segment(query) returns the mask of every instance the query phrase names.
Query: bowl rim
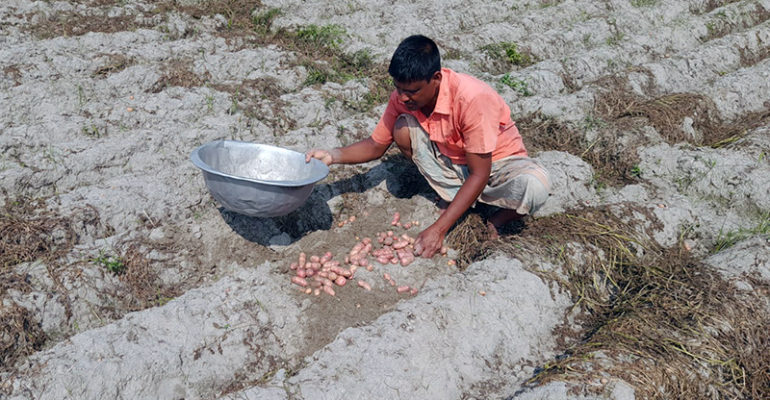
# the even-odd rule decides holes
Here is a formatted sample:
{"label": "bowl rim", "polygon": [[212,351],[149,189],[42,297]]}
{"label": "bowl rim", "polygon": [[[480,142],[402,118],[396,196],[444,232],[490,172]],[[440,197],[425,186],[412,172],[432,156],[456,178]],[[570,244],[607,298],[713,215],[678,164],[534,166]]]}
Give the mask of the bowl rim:
{"label": "bowl rim", "polygon": [[329,169],[326,164],[317,159],[311,159],[309,163],[313,163],[314,169],[320,166],[322,173],[317,177],[312,177],[301,180],[283,181],[267,180],[257,179],[233,175],[222,172],[215,169],[202,160],[199,154],[202,149],[221,144],[234,143],[250,147],[269,148],[279,152],[288,153],[303,154],[292,150],[272,145],[233,140],[228,140],[220,139],[203,144],[194,149],[190,155],[190,159],[195,166],[204,171],[215,175],[229,178],[241,181],[258,183],[272,186],[297,187],[313,184],[324,179],[329,173]]}

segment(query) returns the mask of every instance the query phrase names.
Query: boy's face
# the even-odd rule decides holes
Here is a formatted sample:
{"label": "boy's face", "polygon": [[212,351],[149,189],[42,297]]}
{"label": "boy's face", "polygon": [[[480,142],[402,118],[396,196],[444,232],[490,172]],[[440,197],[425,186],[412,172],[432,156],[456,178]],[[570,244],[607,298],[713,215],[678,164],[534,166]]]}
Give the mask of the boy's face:
{"label": "boy's face", "polygon": [[436,72],[430,80],[426,81],[423,80],[410,82],[394,82],[398,96],[399,101],[405,104],[408,109],[414,111],[421,109],[427,106],[434,106],[436,100],[441,79],[441,72]]}

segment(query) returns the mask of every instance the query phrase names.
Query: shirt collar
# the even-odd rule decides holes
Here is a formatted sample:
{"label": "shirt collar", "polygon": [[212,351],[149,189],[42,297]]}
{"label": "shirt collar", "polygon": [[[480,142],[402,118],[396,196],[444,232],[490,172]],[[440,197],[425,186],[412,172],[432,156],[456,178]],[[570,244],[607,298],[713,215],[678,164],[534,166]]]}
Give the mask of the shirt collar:
{"label": "shirt collar", "polygon": [[442,77],[438,95],[435,106],[433,112],[442,114],[446,115],[450,114],[451,108],[450,77],[450,75],[454,72],[446,68],[441,68]]}

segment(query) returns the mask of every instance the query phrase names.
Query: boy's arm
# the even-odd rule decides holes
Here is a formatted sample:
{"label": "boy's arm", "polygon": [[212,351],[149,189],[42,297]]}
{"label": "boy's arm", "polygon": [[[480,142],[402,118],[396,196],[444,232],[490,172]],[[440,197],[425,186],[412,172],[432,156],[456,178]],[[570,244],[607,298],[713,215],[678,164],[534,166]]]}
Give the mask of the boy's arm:
{"label": "boy's arm", "polygon": [[[399,112],[396,106],[398,102],[395,89],[391,94],[387,107],[370,137],[345,147],[330,149],[332,150],[318,149],[312,149],[306,152],[306,162],[309,162],[311,158],[316,158],[324,162],[327,166],[333,164],[352,164],[368,162],[381,157],[385,153],[392,142],[392,130]],[[379,138],[379,142],[373,138]],[[381,142],[387,142],[387,144],[380,143]]]}
{"label": "boy's arm", "polygon": [[415,242],[415,252],[422,257],[431,258],[442,246],[445,235],[451,227],[469,208],[483,191],[489,179],[491,170],[491,153],[480,154],[474,153],[466,153],[466,160],[469,171],[469,175],[446,210],[434,223],[419,234]]}
{"label": "boy's arm", "polygon": [[306,152],[306,162],[309,162],[311,158],[316,158],[328,165],[335,164],[352,164],[368,162],[380,158],[387,150],[389,145],[380,144],[370,137],[368,138],[344,147],[329,150],[321,149],[313,149]]}

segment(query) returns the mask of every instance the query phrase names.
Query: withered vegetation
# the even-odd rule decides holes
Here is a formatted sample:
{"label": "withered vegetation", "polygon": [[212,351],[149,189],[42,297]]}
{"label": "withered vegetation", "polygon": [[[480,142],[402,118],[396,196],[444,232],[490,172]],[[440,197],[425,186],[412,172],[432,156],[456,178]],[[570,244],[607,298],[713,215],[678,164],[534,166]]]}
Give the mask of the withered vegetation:
{"label": "withered vegetation", "polygon": [[[74,219],[59,215],[47,206],[45,199],[20,198],[14,199],[7,198],[0,214],[0,300],[7,300],[9,292],[27,293],[41,289],[31,282],[28,274],[19,271],[15,266],[23,262],[39,261],[45,264],[48,276],[54,283],[68,319],[72,317],[71,297],[66,286],[62,282],[62,275],[68,270],[60,261],[73,247],[79,239],[74,227],[81,225],[84,230],[90,225],[96,233],[100,219],[95,209],[85,206],[81,216]],[[130,311],[134,311],[161,304],[180,294],[180,288],[163,285],[158,276],[157,265],[153,266],[144,253],[153,249],[161,251],[166,250],[161,243],[142,247],[138,242],[126,245],[120,257],[121,267],[118,278],[126,286],[107,289],[115,293],[103,293],[116,301],[110,302],[116,309],[107,311],[117,318]],[[10,301],[0,301],[0,363],[4,369],[11,369],[18,359],[41,349],[47,339],[46,333],[42,330],[39,318],[30,310]],[[104,234],[113,233],[110,229],[104,228]]]}
{"label": "withered vegetation", "polygon": [[[174,0],[151,0],[147,2],[147,6],[142,6],[132,9],[123,9],[124,13],[110,17],[107,12],[123,3],[119,0],[75,0],[75,2],[89,7],[75,11],[62,11],[49,15],[39,15],[35,23],[30,23],[27,29],[38,38],[48,39],[60,36],[79,36],[90,32],[111,33],[134,30],[143,28],[148,29],[154,28],[166,22],[168,13],[173,11],[187,14],[195,18],[220,14],[227,18],[227,24],[224,30],[234,32],[250,28],[252,12],[262,6],[261,1],[245,0],[213,0],[185,6],[180,5]],[[26,17],[32,22],[34,14]]]}
{"label": "withered vegetation", "polygon": [[103,78],[109,75],[123,70],[133,64],[134,60],[124,55],[120,54],[105,54],[106,58],[107,58],[106,62],[96,69],[93,74],[94,76]]}
{"label": "withered vegetation", "polygon": [[[226,21],[215,34],[224,38],[235,47],[260,47],[275,45],[296,55],[295,64],[304,66],[308,71],[308,78],[304,84],[311,85],[331,81],[340,83],[353,79],[366,80],[369,90],[360,100],[343,102],[346,107],[356,112],[369,112],[373,107],[386,101],[392,87],[385,63],[376,63],[367,49],[350,54],[342,50],[340,44],[348,37],[343,28],[335,25],[297,27],[296,31],[273,27],[273,20],[281,14],[280,9],[266,7],[259,0],[218,0],[202,2],[183,6],[172,0],[157,0],[149,2],[147,6],[129,10],[125,15],[109,17],[108,10],[120,3],[116,0],[83,0],[78,3],[90,6],[85,10],[61,12],[49,16],[37,17],[36,23],[29,25],[30,31],[39,38],[45,39],[60,36],[76,36],[91,32],[113,33],[143,28],[163,30],[169,14],[175,12],[197,19],[221,15]],[[163,75],[150,91],[155,93],[172,86],[189,87],[204,86],[211,83],[208,73],[193,73],[189,60],[171,60],[164,69]],[[110,55],[108,62],[93,73],[97,76],[105,76],[128,66],[134,61],[120,55]],[[267,93],[273,96],[270,100],[277,100],[280,93]],[[235,89],[234,85],[225,85],[218,89]],[[241,92],[229,92],[240,97]]]}
{"label": "withered vegetation", "polygon": [[[706,29],[706,34],[701,36],[699,40],[706,41],[717,39],[739,31],[759,25],[770,19],[770,10],[766,9],[761,3],[755,1],[753,10],[746,9],[740,14],[736,13],[735,10],[722,10],[709,14],[705,25]],[[717,2],[711,2],[717,4],[711,11],[724,5],[719,3],[730,3],[733,1]],[[746,4],[752,4],[747,1]]]}
{"label": "withered vegetation", "polygon": [[464,215],[459,220],[446,236],[446,245],[451,248],[458,250],[456,258],[457,265],[460,270],[466,269],[469,264],[477,260],[481,260],[488,255],[490,242],[490,232],[481,214],[474,212],[469,212]]}
{"label": "withered vegetation", "polygon": [[608,208],[583,209],[530,221],[520,234],[482,243],[470,241],[459,252],[473,254],[473,261],[500,252],[516,257],[529,256],[545,257],[561,267],[560,271],[534,271],[547,280],[556,282],[570,294],[578,313],[579,331],[571,331],[567,323],[562,329],[564,354],[548,363],[533,377],[531,384],[541,384],[554,380],[565,380],[573,382],[587,392],[602,390],[601,378],[608,376],[620,377],[635,387],[637,396],[648,399],[721,398],[770,399],[770,338],[765,331],[770,322],[767,297],[769,285],[760,280],[747,277],[756,290],[750,292],[740,291],[716,272],[694,258],[681,246],[665,249],[650,241],[645,229],[628,220],[631,208],[654,221],[654,217],[640,207],[628,204],[624,216],[619,216]]}
{"label": "withered vegetation", "polygon": [[[652,125],[663,137],[670,144],[685,142],[698,146],[720,147],[738,140],[750,130],[763,125],[770,117],[770,108],[756,112],[748,113],[732,121],[726,121],[722,119],[713,101],[704,95],[691,93],[673,93],[650,99],[646,99],[626,89],[622,83],[611,87],[598,96],[595,107],[596,113],[620,126],[638,127],[647,124]],[[692,127],[697,134],[693,136],[682,129],[685,118],[692,119]]]}
{"label": "withered vegetation", "polygon": [[6,305],[0,302],[0,372],[4,372],[11,369],[19,359],[42,349],[47,337],[41,328],[40,324],[28,310],[15,304]]}
{"label": "withered vegetation", "polygon": [[156,269],[138,244],[130,244],[124,252],[121,259],[125,265],[125,272],[119,274],[119,278],[126,286],[130,295],[128,296],[117,294],[115,298],[120,298],[123,304],[119,314],[127,312],[136,311],[163,304],[169,300],[181,294],[181,285],[173,286],[164,285],[160,280]]}
{"label": "withered vegetation", "polygon": [[3,74],[7,77],[13,81],[14,86],[17,86],[21,84],[21,80],[22,74],[19,65],[10,65],[3,68]]}
{"label": "withered vegetation", "polygon": [[148,91],[152,93],[158,93],[169,87],[182,87],[187,88],[204,86],[206,82],[210,80],[210,74],[206,72],[202,74],[198,74],[193,71],[193,61],[189,59],[175,59],[165,63],[162,68],[163,74],[153,86]]}
{"label": "withered vegetation", "polygon": [[57,215],[46,208],[43,199],[18,198],[14,200],[6,199],[5,205],[0,213],[0,269],[5,270],[11,266],[24,262],[39,259],[49,260],[57,258],[68,251],[75,243],[76,235],[71,226],[71,221],[67,218]]}
{"label": "withered vegetation", "polygon": [[[599,179],[612,185],[618,185],[632,182],[636,179],[633,173],[633,166],[639,163],[639,159],[636,153],[636,145],[630,145],[621,141],[615,126],[598,117],[587,117],[582,125],[545,117],[538,112],[515,120],[530,153],[535,154],[541,151],[555,150],[569,153],[578,156],[592,166]],[[634,141],[641,141],[641,134],[625,134]],[[586,133],[590,130],[596,130],[595,138],[589,139]]]}
{"label": "withered vegetation", "polygon": [[750,67],[757,64],[762,61],[770,57],[770,46],[767,46],[754,50],[742,47],[738,49],[740,54],[741,66],[745,68]]}
{"label": "withered vegetation", "polygon": [[[517,119],[517,124],[530,152],[553,150],[563,151],[580,157],[592,166],[601,180],[612,185],[632,183],[637,177],[634,168],[640,161],[635,149],[650,143],[641,130],[646,126],[652,126],[668,144],[686,142],[696,146],[723,147],[737,141],[753,129],[767,124],[770,119],[770,107],[743,115],[731,121],[725,121],[720,115],[713,101],[704,95],[691,93],[676,93],[647,98],[632,92],[624,78],[610,77],[599,83],[601,88],[596,94],[593,111],[580,123],[564,122],[535,113]],[[691,130],[684,128],[687,117],[692,121]]]}
{"label": "withered vegetation", "polygon": [[[0,213],[0,300],[5,298],[8,291],[13,290],[24,293],[30,290],[30,284],[26,276],[15,271],[12,267],[20,263],[37,260],[52,261],[69,251],[76,241],[76,235],[71,226],[71,221],[47,209],[43,199],[18,198],[5,200],[5,205]],[[30,311],[13,303],[0,302],[0,364],[9,368],[20,358],[41,349],[47,338],[38,321]]]}
{"label": "withered vegetation", "polygon": [[741,0],[706,0],[708,1],[697,3],[692,3],[690,6],[689,11],[697,15],[704,14],[713,11],[713,10],[724,6],[733,3],[740,1]]}

